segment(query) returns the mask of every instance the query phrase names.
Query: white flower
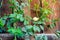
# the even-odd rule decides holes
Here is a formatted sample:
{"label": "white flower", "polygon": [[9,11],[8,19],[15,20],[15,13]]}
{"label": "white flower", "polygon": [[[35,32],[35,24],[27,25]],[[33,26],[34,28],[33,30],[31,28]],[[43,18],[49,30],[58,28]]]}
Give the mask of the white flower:
{"label": "white flower", "polygon": [[33,19],[34,21],[38,21],[40,19],[38,17],[34,17]]}

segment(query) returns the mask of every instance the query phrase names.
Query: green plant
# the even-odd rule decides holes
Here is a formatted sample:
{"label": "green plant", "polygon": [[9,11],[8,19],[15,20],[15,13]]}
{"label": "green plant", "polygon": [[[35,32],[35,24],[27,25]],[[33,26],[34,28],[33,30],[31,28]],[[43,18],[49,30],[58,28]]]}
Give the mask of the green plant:
{"label": "green plant", "polygon": [[36,40],[48,40],[47,36],[43,34],[37,36],[35,36]]}
{"label": "green plant", "polygon": [[60,38],[60,31],[57,30],[55,33],[58,38]]}
{"label": "green plant", "polygon": [[[19,4],[16,0],[8,0],[9,4],[11,4],[13,5],[9,7],[12,9],[12,14],[9,15],[9,20],[7,22],[8,32],[14,35],[14,37],[15,35],[14,40],[18,40],[16,38],[17,36],[22,37],[23,35],[23,33],[21,29],[19,28],[17,28],[16,22],[23,22],[24,20],[24,13],[22,9],[23,4],[21,7]],[[12,27],[12,28],[11,29],[11,27]]]}
{"label": "green plant", "polygon": [[[51,21],[48,17],[51,14],[52,15],[53,12],[52,11],[50,8],[48,8],[48,2],[46,2],[46,0],[44,1],[44,5],[45,7],[41,7],[37,4],[34,5],[34,9],[36,11],[36,14],[37,16],[32,18],[30,16],[24,16],[24,10],[23,10],[23,7],[25,7],[25,4],[24,3],[20,5],[19,5],[19,2],[15,0],[8,0],[8,3],[11,4],[9,8],[11,8],[12,9],[12,13],[6,16],[0,18],[0,28],[3,28],[6,25],[6,26],[8,30],[6,31],[14,35],[14,40],[17,40],[17,38],[16,37],[24,38],[25,37],[28,36],[28,37],[33,36],[35,38],[35,40],[47,40],[47,36],[44,35],[38,36],[35,35],[37,32],[41,32],[41,30],[44,31],[44,27],[47,26],[48,28],[54,28],[57,25],[55,23],[57,21],[57,19],[52,19]],[[20,26],[17,25],[18,22],[20,22],[21,23],[22,22],[23,23],[23,26],[20,25]],[[30,3],[32,0],[28,0],[28,3],[30,4]],[[31,40],[29,38],[25,38],[26,40]],[[50,24],[47,25],[46,22],[49,22]],[[29,5],[29,10],[30,10],[30,5]],[[39,10],[39,13],[38,13]],[[30,23],[30,22],[32,22]],[[31,23],[33,23],[31,24]],[[6,22],[7,21],[7,22]],[[50,22],[51,22],[51,23]],[[57,33],[57,32],[56,32]],[[58,33],[59,33],[59,32]]]}
{"label": "green plant", "polygon": [[24,34],[23,33],[21,29],[22,28],[12,28],[14,27],[10,28],[9,27],[8,32],[14,35],[14,40],[17,40],[16,37],[21,37],[22,38]]}
{"label": "green plant", "polygon": [[6,22],[6,17],[4,16],[5,17],[1,17],[0,20],[0,33],[2,33],[6,32],[5,26]]}
{"label": "green plant", "polygon": [[[14,34],[15,38],[14,40],[18,40],[16,39],[16,35],[19,36],[19,34],[23,35],[23,34],[21,34],[22,30],[20,30],[21,32],[17,32],[17,31],[15,31],[15,30],[17,30],[17,25],[16,24],[17,22],[23,22],[23,24],[24,26],[29,25],[29,21],[31,20],[27,18],[31,18],[27,16],[26,17],[24,17],[24,12],[23,12],[24,10],[22,8],[25,4],[21,4],[20,6],[19,3],[16,0],[9,0],[9,3],[13,5],[9,7],[12,9],[12,14],[9,15],[9,20],[7,22],[8,31],[10,33],[11,32],[12,34]],[[11,30],[11,28],[9,28],[13,26],[13,29]],[[12,26],[11,25],[12,24]],[[18,34],[18,33],[20,33]],[[15,34],[17,34],[15,35]],[[14,31],[13,31],[14,30]],[[12,31],[12,32],[11,31]],[[14,31],[15,31],[15,32]],[[13,33],[14,32],[14,33]],[[17,32],[17,33],[16,32]]]}
{"label": "green plant", "polygon": [[[39,7],[38,3],[37,5],[36,3],[34,9],[36,10],[36,14],[37,16],[33,18],[29,19],[31,17],[26,16],[25,18],[24,16],[24,12],[21,8],[23,7],[20,5],[19,4],[16,0],[9,0],[9,3],[13,5],[9,7],[12,8],[12,14],[9,15],[9,19],[7,25],[8,29],[9,27],[8,32],[9,32],[15,35],[15,40],[16,40],[16,35],[18,35],[19,32],[20,36],[23,35],[24,32],[25,37],[27,34],[28,38],[30,36],[34,36],[35,38],[35,33],[38,32],[42,31],[40,30],[44,31],[44,27],[46,24],[46,22],[51,22],[51,24],[49,24],[49,28],[54,28],[55,26],[56,19],[54,19],[50,20],[48,17],[49,15],[53,13],[51,9],[47,7],[50,6],[47,4],[49,3],[45,1],[47,0],[44,1],[44,6],[46,7]],[[16,22],[20,22],[18,21],[23,22],[24,27],[22,28],[20,29],[22,30],[19,29],[20,32],[14,30],[18,30],[17,27]],[[41,40],[47,40],[46,37],[47,36],[43,36],[42,35]],[[13,28],[11,30],[10,26],[11,28],[11,24],[13,24]],[[33,21],[32,20],[33,25],[32,25],[28,22],[31,22],[32,19]],[[27,1],[29,2],[29,5],[32,0]],[[37,12],[39,9],[40,13]],[[30,10],[30,7],[29,8]],[[17,32],[18,33],[16,33],[16,32]],[[23,33],[22,34],[22,32],[23,32]],[[36,40],[37,40],[37,39],[36,38]]]}

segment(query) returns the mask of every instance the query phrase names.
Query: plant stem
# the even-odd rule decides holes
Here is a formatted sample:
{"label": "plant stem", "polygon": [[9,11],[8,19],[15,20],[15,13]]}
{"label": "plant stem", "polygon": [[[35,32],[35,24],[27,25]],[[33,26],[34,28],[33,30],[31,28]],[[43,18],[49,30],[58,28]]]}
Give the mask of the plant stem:
{"label": "plant stem", "polygon": [[18,40],[17,39],[15,34],[14,40]]}
{"label": "plant stem", "polygon": [[38,14],[37,10],[38,11],[36,8],[36,13],[37,17],[39,17]]}
{"label": "plant stem", "polygon": [[16,29],[16,23],[13,24],[15,29]]}
{"label": "plant stem", "polygon": [[40,1],[40,7],[42,7],[42,0],[38,0]]}

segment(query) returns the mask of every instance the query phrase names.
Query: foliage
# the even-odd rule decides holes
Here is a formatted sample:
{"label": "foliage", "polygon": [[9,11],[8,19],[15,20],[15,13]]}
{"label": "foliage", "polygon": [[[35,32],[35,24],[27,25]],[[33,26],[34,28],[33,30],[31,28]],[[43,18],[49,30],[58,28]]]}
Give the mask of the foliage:
{"label": "foliage", "polygon": [[60,31],[56,31],[55,33],[58,38],[60,38]]}
{"label": "foliage", "polygon": [[14,35],[22,37],[23,36],[23,32],[22,32],[21,28],[14,28],[12,27],[8,29],[8,33],[9,32]]}
{"label": "foliage", "polygon": [[5,18],[7,17],[3,16],[5,17],[1,17],[0,20],[0,33],[2,33],[6,32],[6,29],[4,27],[6,23],[6,19]]}
{"label": "foliage", "polygon": [[28,0],[29,3],[33,1],[32,0]]}
{"label": "foliage", "polygon": [[30,35],[34,35],[35,32],[40,32],[40,28],[35,25],[31,26],[33,25],[28,25],[22,28],[23,29],[23,33],[24,31],[25,33]]}
{"label": "foliage", "polygon": [[[23,33],[21,29],[20,27],[20,29],[16,27],[16,25],[17,27],[16,22],[20,22],[18,21],[23,22],[24,22],[24,14],[22,13],[24,13],[22,9],[21,9],[23,5],[21,7],[19,4],[16,0],[9,0],[8,2],[13,5],[9,7],[12,9],[12,14],[9,15],[9,19],[7,24],[8,30],[8,32],[14,35],[15,36],[14,40],[17,40],[16,37],[23,37]],[[11,23],[14,27],[11,28]]]}
{"label": "foliage", "polygon": [[[0,18],[0,28],[4,28],[5,24],[7,28],[7,32],[8,32],[12,34],[15,36],[15,39],[14,40],[17,40],[16,37],[19,37],[22,38],[23,37],[23,38],[26,37],[26,34],[29,38],[30,36],[34,36],[35,37],[35,40],[48,40],[47,37],[45,35],[35,36],[35,33],[37,33],[37,32],[41,32],[41,30],[44,31],[44,28],[46,26],[48,27],[48,25],[49,25],[49,28],[54,28],[57,25],[55,24],[57,20],[57,19],[52,19],[51,21],[48,17],[49,15],[52,14],[53,12],[52,12],[51,8],[48,8],[49,5],[48,2],[46,2],[46,0],[44,1],[44,5],[45,7],[40,7],[40,5],[37,4],[34,5],[34,9],[36,10],[36,14],[37,16],[32,18],[32,17],[29,16],[24,16],[24,10],[23,10],[23,7],[27,6],[24,3],[21,3],[21,5],[19,5],[19,2],[15,0],[8,0],[8,3],[12,5],[9,8],[11,8],[12,9],[12,13],[8,15],[5,16]],[[17,25],[18,22],[20,22],[21,23],[22,22],[23,23],[23,26],[20,25],[20,26]],[[32,0],[28,0],[29,3],[32,2]],[[47,25],[46,22],[49,22],[50,24]],[[59,32],[55,32],[59,34]],[[39,13],[38,12],[39,11]],[[30,22],[32,22],[30,23]],[[31,23],[33,23],[31,24]],[[30,9],[30,8],[29,8]],[[51,23],[50,22],[51,22]]]}
{"label": "foliage", "polygon": [[37,35],[35,36],[36,40],[48,40],[47,36],[43,34],[39,35]]}
{"label": "foliage", "polygon": [[[44,29],[44,26],[46,25],[46,21],[48,23],[51,23],[46,26],[50,25],[49,26],[49,28],[53,28],[57,25],[55,23],[57,22],[53,20],[56,20],[53,18],[54,19],[49,19],[48,17],[49,15],[53,15],[53,12],[51,8],[49,8],[49,3],[45,0],[43,0],[43,3],[44,7],[39,7],[39,5],[35,3],[34,8],[36,12],[36,16],[35,20],[38,18],[40,18],[36,21],[34,21],[33,19],[33,23],[37,25],[38,24],[39,25],[40,23],[40,26],[43,26],[39,28]],[[40,13],[38,13],[39,10]]]}
{"label": "foliage", "polygon": [[1,19],[0,20],[0,27],[3,27],[5,24],[5,20]]}

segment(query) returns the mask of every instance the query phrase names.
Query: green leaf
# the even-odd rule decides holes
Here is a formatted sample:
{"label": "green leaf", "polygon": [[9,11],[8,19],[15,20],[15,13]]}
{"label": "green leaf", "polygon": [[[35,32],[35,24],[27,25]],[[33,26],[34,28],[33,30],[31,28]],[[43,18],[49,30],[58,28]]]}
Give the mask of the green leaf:
{"label": "green leaf", "polygon": [[40,32],[41,31],[39,27],[35,25],[33,27],[34,32]]}
{"label": "green leaf", "polygon": [[30,35],[33,35],[33,32],[32,31],[27,33]]}
{"label": "green leaf", "polygon": [[18,36],[16,35],[20,36],[23,36],[23,33],[21,29],[19,28],[14,29],[16,28],[11,28],[7,30],[9,31],[8,32],[12,34]]}
{"label": "green leaf", "polygon": [[51,23],[53,24],[50,24],[50,28],[54,28],[55,27],[55,23]]}
{"label": "green leaf", "polygon": [[42,21],[38,21],[38,24],[44,24],[46,23]]}
{"label": "green leaf", "polygon": [[44,30],[44,26],[40,25],[41,30]]}
{"label": "green leaf", "polygon": [[15,6],[9,6],[9,8],[15,8]]}
{"label": "green leaf", "polygon": [[47,36],[45,34],[43,37],[43,40],[48,40]]}
{"label": "green leaf", "polygon": [[24,21],[24,17],[20,17],[20,21],[23,22]]}
{"label": "green leaf", "polygon": [[5,21],[7,20],[0,19],[0,27],[3,27],[5,25]]}
{"label": "green leaf", "polygon": [[26,32],[27,34],[32,35],[33,35],[33,29],[32,31],[33,27],[32,25],[27,25],[29,26],[25,26]]}
{"label": "green leaf", "polygon": [[19,5],[19,3],[17,1],[13,4],[18,7]]}
{"label": "green leaf", "polygon": [[47,36],[43,34],[39,35],[37,35],[35,36],[35,40],[48,40]]}
{"label": "green leaf", "polygon": [[7,28],[10,28],[11,26],[11,22],[8,21],[7,24]]}
{"label": "green leaf", "polygon": [[55,33],[58,38],[60,38],[60,31],[56,31]]}
{"label": "green leaf", "polygon": [[17,1],[15,0],[8,0],[9,5],[10,4],[13,4]]}
{"label": "green leaf", "polygon": [[28,20],[24,20],[24,25],[28,25],[29,23],[29,21]]}
{"label": "green leaf", "polygon": [[14,18],[18,15],[15,13],[14,14],[10,14],[10,16],[8,17]]}
{"label": "green leaf", "polygon": [[29,3],[33,1],[32,0],[28,0]]}
{"label": "green leaf", "polygon": [[31,25],[27,25],[26,28],[28,30],[32,29],[34,27]]}
{"label": "green leaf", "polygon": [[43,9],[43,13],[46,15],[48,15],[52,13],[53,12],[49,9]]}
{"label": "green leaf", "polygon": [[25,27],[22,27],[22,31],[25,32],[27,32]]}
{"label": "green leaf", "polygon": [[56,31],[56,32],[60,34],[60,31]]}
{"label": "green leaf", "polygon": [[45,0],[44,1],[44,6],[48,6],[50,4]]}

